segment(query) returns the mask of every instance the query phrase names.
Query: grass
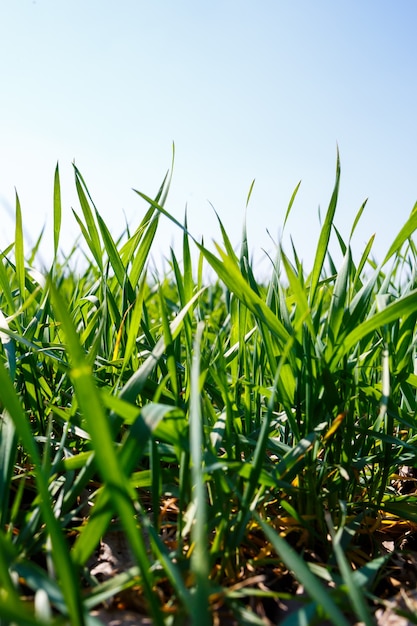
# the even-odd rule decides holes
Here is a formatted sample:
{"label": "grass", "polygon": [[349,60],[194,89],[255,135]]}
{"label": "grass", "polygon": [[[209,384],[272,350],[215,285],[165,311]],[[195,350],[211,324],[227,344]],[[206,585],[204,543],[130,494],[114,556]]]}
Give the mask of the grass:
{"label": "grass", "polygon": [[[83,239],[83,272],[74,270],[76,249],[65,258],[60,252],[61,204],[59,169],[55,170],[53,200],[53,259],[47,272],[36,267],[36,249],[25,251],[21,207],[16,196],[16,240],[0,254],[0,624],[30,625],[63,624],[98,626],[92,609],[111,603],[150,615],[155,625],[209,624],[321,624],[325,618],[338,625],[354,623],[374,624],[374,609],[395,592],[391,559],[400,549],[384,550],[383,543],[405,536],[417,528],[417,498],[412,487],[417,447],[415,345],[417,312],[416,251],[412,236],[417,226],[417,204],[380,264],[371,257],[373,237],[355,262],[350,243],[365,205],[359,209],[347,240],[334,225],[341,169],[337,158],[335,185],[319,236],[312,268],[306,270],[294,246],[290,256],[278,245],[268,281],[257,282],[248,250],[248,238],[244,225],[240,252],[236,252],[219,217],[219,243],[210,251],[163,208],[171,179],[167,175],[154,199],[137,191],[148,207],[138,227],[115,240],[95,206],[80,171],[73,167],[81,213],[73,212]],[[182,254],[171,251],[165,276],[148,277],[148,262],[161,215],[182,231]],[[107,581],[92,574],[92,558],[110,530],[126,537],[130,551],[126,566],[112,572]],[[342,260],[338,269],[331,253],[331,240]],[[297,187],[290,201],[284,226],[296,200]],[[204,282],[204,268],[211,267],[212,281]],[[293,611],[285,611],[296,597]]]}

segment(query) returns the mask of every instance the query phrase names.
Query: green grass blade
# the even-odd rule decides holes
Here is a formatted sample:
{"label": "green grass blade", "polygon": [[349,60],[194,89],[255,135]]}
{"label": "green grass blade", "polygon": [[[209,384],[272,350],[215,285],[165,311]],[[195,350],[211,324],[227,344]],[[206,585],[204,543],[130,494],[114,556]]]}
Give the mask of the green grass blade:
{"label": "green grass blade", "polygon": [[339,566],[340,572],[344,582],[353,607],[355,610],[355,614],[365,626],[373,626],[375,622],[371,615],[362,592],[362,587],[355,583],[354,574],[348,562],[341,544],[341,540],[343,533],[343,526],[339,527],[338,531],[334,533],[333,524],[330,516],[327,512],[326,519],[327,523],[332,540],[333,549]]}
{"label": "green grass blade", "polygon": [[48,480],[44,473],[40,456],[28,421],[24,413],[19,399],[14,389],[9,376],[3,365],[0,362],[0,397],[15,425],[16,431],[32,461],[35,467],[35,479],[40,498],[40,505],[43,517],[51,539],[54,561],[59,580],[73,626],[83,626],[84,622],[82,601],[79,586],[78,575],[70,558],[67,544],[53,510],[48,485]]}
{"label": "green grass blade", "polygon": [[6,355],[7,360],[7,364],[11,378],[14,382],[16,373],[16,353],[15,342],[9,334],[2,330],[6,330],[10,332],[9,326],[6,319],[1,310],[0,311],[0,342]]}
{"label": "green grass blade", "polygon": [[359,221],[366,206],[368,200],[366,199],[361,206],[356,215],[352,226],[349,238],[349,242],[352,239],[354,232]]}
{"label": "green grass blade", "polygon": [[288,205],[285,216],[283,224],[283,228],[284,228],[291,212],[295,199],[301,184],[301,179],[296,186],[293,192]]}
{"label": "green grass blade", "polygon": [[151,220],[139,242],[140,244],[134,254],[131,270],[129,275],[129,279],[133,287],[136,286],[143,272],[149,257],[150,250],[158,227],[159,215],[158,215]]}
{"label": "green grass blade", "polygon": [[417,299],[417,289],[410,293],[410,294],[399,299],[386,306],[383,310],[373,315],[368,319],[360,324],[349,333],[345,338],[343,342],[335,352],[332,360],[336,361],[351,350],[358,342],[376,330],[380,329],[385,325],[395,321],[414,312],[416,307]]}
{"label": "green grass blade", "polygon": [[336,176],[335,184],[324,222],[320,233],[319,240],[316,251],[310,284],[310,302],[313,302],[322,272],[324,261],[328,252],[328,247],[332,226],[337,204],[340,180],[340,164],[339,153],[337,153]]}
{"label": "green grass blade", "polygon": [[60,180],[58,162],[55,169],[54,182],[53,209],[53,231],[54,253],[54,258],[57,257],[59,242],[62,217],[61,196]]}
{"label": "green grass blade", "polygon": [[[118,461],[122,470],[126,476],[130,475],[136,465],[140,462],[152,433],[164,417],[172,411],[172,406],[147,404],[142,411],[128,403],[123,402],[118,398],[102,394],[102,399],[104,404],[131,426],[118,451]],[[94,550],[99,540],[105,533],[114,514],[114,507],[112,503],[112,491],[105,484],[96,501],[88,522],[83,528],[72,549],[73,558],[76,563],[84,565]],[[132,419],[131,412],[134,416]]]}
{"label": "green grass blade", "polygon": [[71,376],[79,405],[84,415],[95,453],[96,463],[104,482],[109,490],[115,507],[119,515],[134,555],[141,570],[143,587],[153,618],[158,626],[163,626],[163,619],[153,591],[153,576],[143,537],[138,530],[135,518],[135,493],[130,487],[128,478],[120,464],[114,445],[112,429],[93,380],[91,368],[81,346],[75,329],[70,318],[66,305],[56,290],[52,285],[51,290],[53,304],[65,332],[67,348],[71,363]]}
{"label": "green grass blade", "polygon": [[21,301],[23,301],[25,292],[25,272],[24,249],[24,242],[21,207],[17,191],[16,193],[16,210],[15,233],[15,251],[16,273],[17,282]]}
{"label": "green grass blade", "polygon": [[339,626],[349,626],[349,623],[332,598],[328,591],[319,581],[310,570],[308,566],[305,562],[285,540],[258,516],[255,512],[254,516],[257,520],[266,536],[273,546],[275,550],[285,564],[295,575],[297,579],[303,586],[312,599],[325,610],[328,616],[333,622]]}
{"label": "green grass blade", "polygon": [[290,336],[288,332],[283,325],[266,304],[262,298],[253,291],[243,277],[236,263],[224,252],[219,247],[218,250],[222,260],[220,260],[208,250],[201,245],[198,246],[204,256],[213,268],[218,276],[227,286],[252,312],[256,318],[261,320],[278,339],[284,344],[286,344]]}
{"label": "green grass blade", "polygon": [[125,268],[120,257],[115,243],[104,221],[96,209],[95,215],[101,234],[105,249],[119,285],[123,288],[126,276]]}
{"label": "green grass blade", "polygon": [[[120,397],[125,400],[133,403],[142,389],[157,363],[164,353],[165,349],[165,340],[162,336],[155,345],[151,353],[137,371],[131,377],[124,386],[120,393]],[[178,314],[170,325],[170,330],[173,341],[180,331],[182,327],[185,318],[188,312],[194,305],[205,289],[203,288],[194,295],[194,296],[189,302]]]}
{"label": "green grass blade", "polygon": [[10,505],[10,494],[11,484],[17,452],[18,439],[15,426],[9,414],[4,410],[0,418],[0,457],[1,461],[0,468],[0,528],[4,528],[10,520],[8,516]]}
{"label": "green grass blade", "polygon": [[192,496],[195,507],[195,522],[191,531],[193,546],[191,561],[191,570],[194,575],[196,588],[192,600],[192,608],[190,612],[193,617],[193,625],[198,626],[210,626],[212,622],[209,607],[209,561],[208,557],[209,549],[207,542],[207,511],[206,500],[207,496],[204,478],[202,444],[203,440],[200,383],[200,363],[201,341],[204,330],[204,322],[198,323],[194,345],[191,378],[190,416],[190,441],[192,488]]}
{"label": "green grass blade", "polygon": [[136,346],[136,341],[139,333],[142,317],[142,313],[145,289],[146,287],[146,273],[141,281],[134,305],[129,320],[129,324],[125,347],[123,355],[123,362],[121,372],[121,376],[122,376],[132,357]]}
{"label": "green grass blade", "polygon": [[89,236],[86,240],[97,264],[101,271],[103,271],[103,267],[101,246],[99,234],[94,218],[93,212],[90,206],[89,200],[92,201],[84,181],[78,169],[73,165],[75,173],[75,178],[77,194],[84,217]]}
{"label": "green grass blade", "polygon": [[409,218],[400,231],[394,240],[387,253],[384,259],[383,265],[395,254],[399,252],[403,244],[406,240],[410,238],[417,228],[417,202],[414,206]]}

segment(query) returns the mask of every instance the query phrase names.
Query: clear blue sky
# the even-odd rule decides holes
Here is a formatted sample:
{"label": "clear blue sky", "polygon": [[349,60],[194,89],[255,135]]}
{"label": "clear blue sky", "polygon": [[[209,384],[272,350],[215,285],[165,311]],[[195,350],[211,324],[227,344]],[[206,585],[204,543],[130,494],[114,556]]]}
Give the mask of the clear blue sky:
{"label": "clear blue sky", "polygon": [[[45,222],[47,226],[46,249],[51,243],[53,173],[59,160],[65,217],[62,243],[68,248],[78,231],[70,207],[78,209],[71,164],[74,160],[84,176],[96,205],[115,236],[121,233],[125,214],[133,228],[143,215],[146,205],[131,191],[133,187],[153,196],[171,162],[172,141],[176,147],[176,163],[167,207],[181,222],[187,205],[190,230],[197,236],[220,240],[220,235],[210,203],[215,207],[235,243],[239,241],[247,193],[254,177],[256,181],[248,213],[249,242],[252,250],[272,249],[267,231],[277,238],[291,193],[301,178],[302,184],[288,226],[300,255],[309,262],[319,232],[318,207],[325,211],[333,188],[337,143],[340,150],[342,169],[341,192],[336,224],[346,237],[360,204],[368,197],[368,205],[354,240],[358,253],[376,231],[375,255],[380,259],[417,201],[417,3],[413,0],[325,0],[117,0],[3,0],[0,6],[0,65],[1,69],[0,132],[0,248],[13,239],[14,187],[19,193],[28,240],[34,240]],[[174,227],[163,219],[158,241],[161,255],[169,253],[169,246],[176,238]]]}

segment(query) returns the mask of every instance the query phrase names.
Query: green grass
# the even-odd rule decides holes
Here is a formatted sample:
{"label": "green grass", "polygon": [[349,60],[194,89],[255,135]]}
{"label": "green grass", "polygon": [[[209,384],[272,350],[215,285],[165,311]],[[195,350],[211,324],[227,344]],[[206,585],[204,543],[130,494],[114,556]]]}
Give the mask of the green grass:
{"label": "green grass", "polygon": [[[239,624],[320,624],[325,618],[340,626],[356,619],[371,625],[389,561],[380,544],[403,529],[417,528],[417,496],[404,493],[398,474],[401,467],[416,468],[416,397],[415,346],[417,311],[416,250],[412,237],[417,225],[417,204],[379,265],[372,256],[372,237],[358,260],[353,259],[351,242],[365,204],[359,210],[347,239],[335,227],[341,166],[337,158],[335,186],[323,222],[311,268],[305,268],[293,244],[290,256],[279,243],[267,281],[259,282],[250,258],[245,224],[237,253],[219,217],[219,241],[211,251],[163,208],[171,179],[167,175],[154,199],[137,192],[148,206],[138,227],[114,238],[94,204],[81,173],[73,167],[80,211],[73,213],[82,234],[82,270],[76,271],[77,248],[64,258],[60,250],[62,209],[58,166],[53,184],[53,259],[47,272],[36,267],[37,249],[25,250],[21,206],[16,196],[16,239],[0,256],[0,624],[47,624],[98,625],[91,611],[104,603],[139,607],[158,625],[225,623],[231,616]],[[110,529],[123,533],[130,547],[132,563],[104,582],[91,575],[91,558]],[[161,214],[182,232],[182,250],[170,252],[167,275],[149,277],[148,265]],[[278,614],[278,604],[285,604],[301,585],[305,589],[292,614]],[[295,210],[297,185],[283,222]],[[203,280],[210,267],[211,282]]]}

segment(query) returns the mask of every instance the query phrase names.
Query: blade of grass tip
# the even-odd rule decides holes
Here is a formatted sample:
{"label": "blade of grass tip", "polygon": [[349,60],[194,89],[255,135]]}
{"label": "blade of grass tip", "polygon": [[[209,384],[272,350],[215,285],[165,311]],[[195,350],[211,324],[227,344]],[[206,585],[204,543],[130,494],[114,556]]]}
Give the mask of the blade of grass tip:
{"label": "blade of grass tip", "polygon": [[357,266],[355,275],[352,282],[352,289],[353,293],[357,293],[357,285],[361,285],[361,277],[363,269],[365,265],[368,260],[373,243],[375,238],[375,233],[370,238],[366,245],[359,262]]}
{"label": "blade of grass tip", "polygon": [[195,522],[191,531],[193,546],[191,561],[191,569],[195,577],[195,593],[192,598],[192,608],[191,613],[194,624],[200,626],[208,626],[212,623],[209,608],[209,561],[207,557],[209,550],[207,543],[207,519],[206,500],[207,496],[204,478],[202,445],[203,441],[200,383],[200,358],[201,342],[204,329],[204,322],[198,322],[194,345],[191,378],[190,411],[190,440],[192,489],[195,506]]}
{"label": "blade of grass tip", "polygon": [[210,202],[210,206],[211,206],[215,214],[219,224],[221,230],[224,246],[228,255],[236,262],[238,262],[238,258],[234,251],[233,246],[228,235],[226,230],[217,212],[212,204]]}
{"label": "blade of grass tip", "polygon": [[15,194],[16,198],[16,210],[15,233],[15,258],[17,282],[20,294],[20,300],[23,301],[25,289],[25,278],[24,255],[24,244],[22,220],[21,206],[18,195],[16,190]]}
{"label": "blade of grass tip", "polygon": [[[183,231],[185,231],[184,225],[180,222],[172,215],[159,203],[154,200],[145,194],[135,189],[134,188],[134,192],[138,195],[153,207],[159,212],[165,216],[179,228]],[[187,231],[192,240],[195,241],[194,237]]]}
{"label": "blade of grass tip", "polygon": [[34,468],[34,474],[39,497],[39,504],[52,545],[52,553],[56,570],[71,621],[74,626],[84,626],[83,607],[78,576],[69,554],[69,550],[59,523],[54,514],[48,486],[48,480],[42,469],[42,463],[35,440],[32,434],[31,428],[9,376],[2,363],[0,361],[0,397],[15,425],[16,431],[26,451],[31,458]]}
{"label": "blade of grass tip", "polygon": [[367,203],[368,199],[365,199],[365,200],[359,209],[355,217],[351,230],[349,237],[349,241],[352,239],[354,232],[359,221],[361,217]]}
{"label": "blade of grass tip", "polygon": [[242,231],[241,244],[240,261],[242,272],[245,265],[244,263],[244,259],[249,259],[248,245],[247,230],[247,213],[248,207],[255,183],[255,178],[251,184],[247,197],[246,201],[244,217]]}
{"label": "blade of grass tip", "polygon": [[161,193],[157,196],[159,204],[164,207],[167,198],[171,183],[173,173],[175,158],[175,144],[173,141],[172,146],[172,151],[171,168],[164,180],[163,185],[161,189]]}
{"label": "blade of grass tip", "polygon": [[[171,169],[167,171],[167,172],[154,199],[149,205],[154,208],[159,207],[163,207],[166,201],[168,194],[172,178],[173,171],[175,158],[175,145],[173,141],[172,148],[172,152]],[[146,199],[146,197],[135,189],[133,191]]]}
{"label": "blade of grass tip", "polygon": [[194,286],[193,282],[192,269],[192,264],[188,232],[187,211],[184,218],[184,225],[185,229],[183,235],[183,275],[184,297],[185,301],[183,304],[187,302],[192,298]]}
{"label": "blade of grass tip", "polygon": [[84,217],[89,235],[87,242],[101,272],[103,272],[103,264],[102,259],[100,238],[92,210],[89,203],[89,199],[94,208],[94,203],[92,202],[90,194],[81,174],[73,163],[77,194]]}
{"label": "blade of grass tip", "polygon": [[150,612],[157,626],[163,626],[163,618],[153,588],[153,575],[143,536],[138,530],[135,518],[136,512],[135,505],[136,495],[120,462],[114,444],[111,424],[105,411],[93,378],[91,367],[83,350],[66,305],[62,297],[53,285],[51,285],[51,295],[53,304],[65,334],[67,348],[70,359],[70,373],[78,403],[85,418],[86,424],[95,453],[95,458],[98,470],[104,482],[111,493],[111,497],[124,529],[134,556],[141,570],[144,593],[149,605]]}
{"label": "blade of grass tip", "polygon": [[326,588],[325,588],[311,571],[306,563],[294,549],[275,531],[254,511],[254,516],[268,539],[277,553],[289,570],[293,572],[297,580],[302,584],[309,595],[316,603],[322,607],[332,621],[339,626],[349,626],[349,623],[334,601]]}
{"label": "blade of grass tip", "polygon": [[320,234],[315,256],[311,277],[310,298],[310,304],[314,301],[315,295],[320,278],[323,266],[328,250],[328,245],[330,238],[334,216],[337,204],[340,180],[340,165],[339,152],[337,149],[336,179],[330,202]]}
{"label": "blade of grass tip", "polygon": [[388,251],[382,265],[383,265],[395,254],[399,252],[401,247],[406,240],[409,239],[414,232],[417,228],[417,202],[412,210],[409,218],[400,231],[393,242]]}
{"label": "blade of grass tip", "polygon": [[289,216],[293,205],[297,194],[301,184],[301,179],[296,186],[293,192],[288,205],[283,224],[283,229],[284,229]]}
{"label": "blade of grass tip", "polygon": [[54,258],[56,259],[58,251],[59,242],[61,226],[62,211],[61,202],[61,191],[60,184],[59,167],[57,162],[55,171],[54,180],[53,210],[53,230],[54,252]]}

